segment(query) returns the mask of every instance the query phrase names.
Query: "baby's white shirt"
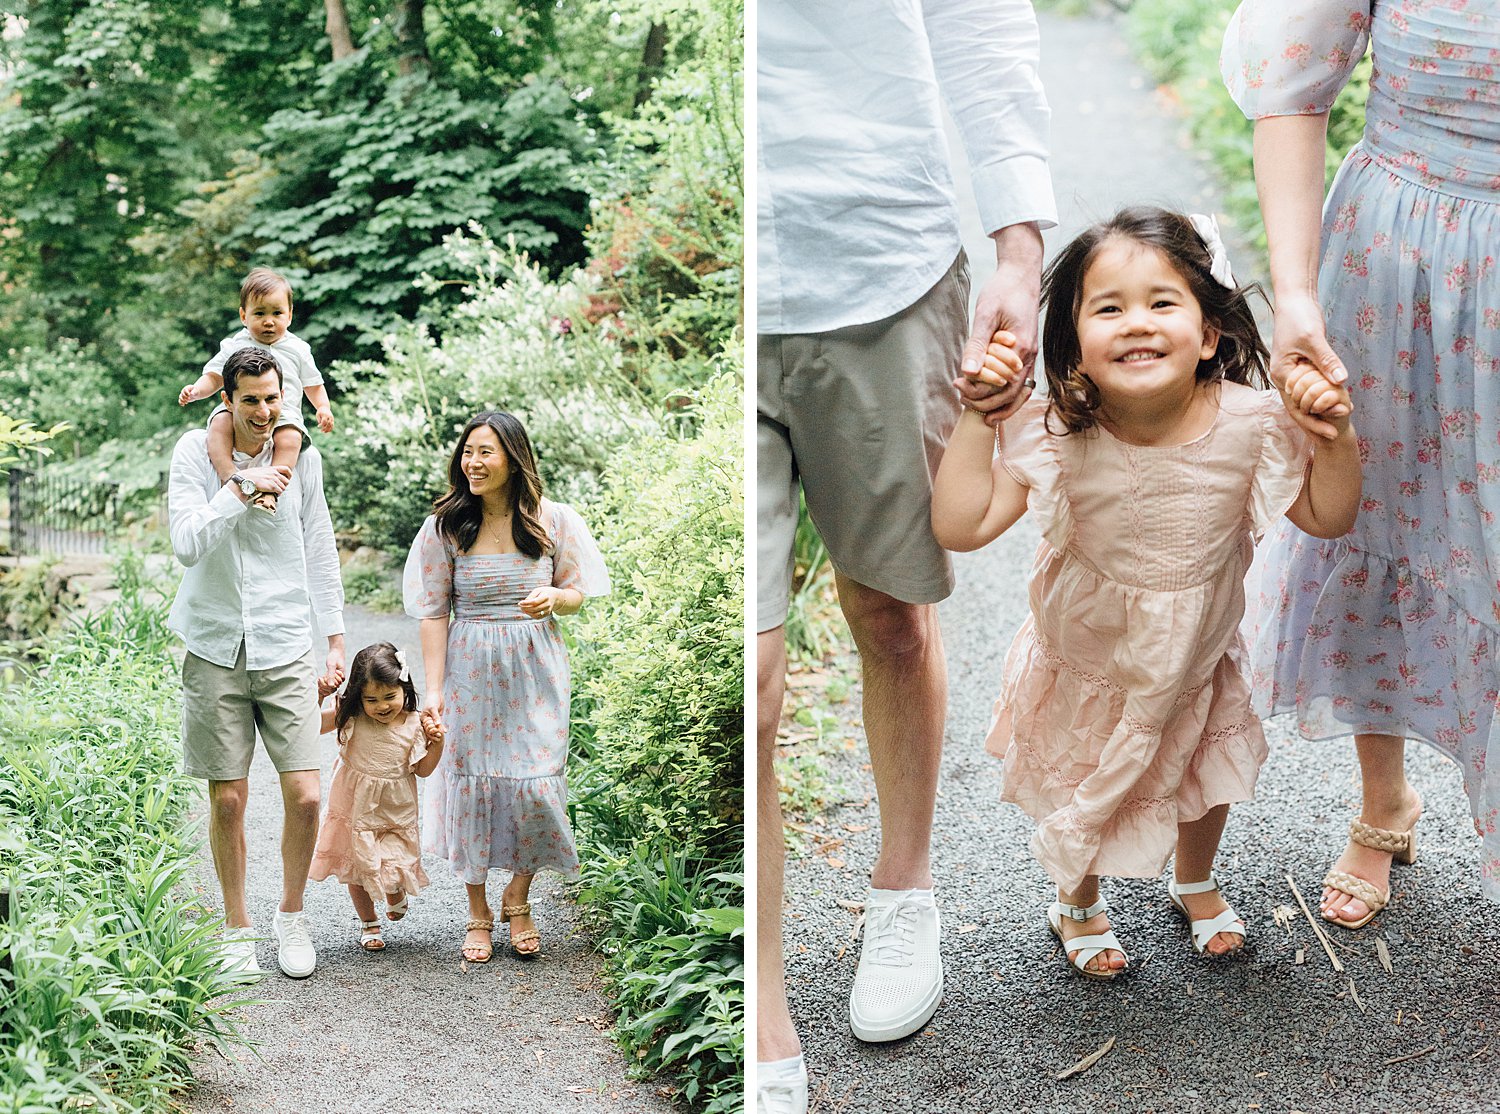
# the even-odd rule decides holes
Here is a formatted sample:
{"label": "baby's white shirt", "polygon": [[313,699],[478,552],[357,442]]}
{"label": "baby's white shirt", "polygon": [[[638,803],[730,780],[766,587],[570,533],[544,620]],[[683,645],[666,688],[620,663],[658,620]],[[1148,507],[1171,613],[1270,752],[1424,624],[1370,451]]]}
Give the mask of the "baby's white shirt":
{"label": "baby's white shirt", "polygon": [[309,344],[288,331],[273,345],[265,345],[253,339],[247,329],[243,328],[221,342],[219,350],[204,366],[203,371],[221,376],[225,362],[233,353],[247,347],[254,347],[269,353],[275,358],[282,372],[284,397],[292,399],[299,407],[305,388],[323,383],[323,378],[316,365]]}

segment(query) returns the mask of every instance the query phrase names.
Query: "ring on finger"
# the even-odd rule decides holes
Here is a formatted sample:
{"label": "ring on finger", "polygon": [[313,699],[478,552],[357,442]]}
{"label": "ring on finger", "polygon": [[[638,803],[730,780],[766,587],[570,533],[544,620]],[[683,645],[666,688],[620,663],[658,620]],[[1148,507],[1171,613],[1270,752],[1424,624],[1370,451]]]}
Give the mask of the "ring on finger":
{"label": "ring on finger", "polygon": [[1023,381],[1025,387],[1028,389],[1034,389],[1036,382],[1034,378],[1028,377]]}

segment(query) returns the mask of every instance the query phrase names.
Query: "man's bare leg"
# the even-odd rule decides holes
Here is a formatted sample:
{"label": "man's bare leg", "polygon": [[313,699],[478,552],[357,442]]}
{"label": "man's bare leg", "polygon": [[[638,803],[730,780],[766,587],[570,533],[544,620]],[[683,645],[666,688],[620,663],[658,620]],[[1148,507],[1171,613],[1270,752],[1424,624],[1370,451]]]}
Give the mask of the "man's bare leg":
{"label": "man's bare leg", "polygon": [[839,574],[836,578],[839,599],[861,657],[863,680],[863,718],[879,800],[881,847],[871,878],[873,887],[890,890],[931,887],[930,846],[946,712],[947,676],[936,606],[904,603]]}
{"label": "man's bare leg", "polygon": [[280,910],[285,913],[300,912],[303,907],[303,898],[317,837],[319,808],[321,796],[319,770],[303,770],[280,773],[284,812],[284,821],[281,845],[283,864],[283,894]]}
{"label": "man's bare leg", "polygon": [[225,925],[230,928],[248,928],[251,924],[246,905],[245,892],[247,858],[244,828],[244,818],[248,793],[248,778],[208,782],[209,812],[209,838],[215,869],[223,896]]}
{"label": "man's bare leg", "polygon": [[786,990],[782,930],[782,911],[784,891],[784,835],[778,783],[774,762],[777,732],[784,698],[786,659],[784,626],[757,635],[757,739],[758,761],[757,790],[757,962],[757,1059],[764,1063],[798,1056],[800,1045],[789,1011]]}

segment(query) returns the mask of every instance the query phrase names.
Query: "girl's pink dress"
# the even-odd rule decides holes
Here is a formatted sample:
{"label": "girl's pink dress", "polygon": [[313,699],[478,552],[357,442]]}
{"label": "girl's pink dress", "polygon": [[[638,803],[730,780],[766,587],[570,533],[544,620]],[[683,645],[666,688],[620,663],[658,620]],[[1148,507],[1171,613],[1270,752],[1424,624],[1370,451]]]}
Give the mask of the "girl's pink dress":
{"label": "girl's pink dress", "polygon": [[1030,581],[1031,614],[1012,644],[987,748],[1005,763],[1002,795],[1039,821],[1031,849],[1058,886],[1075,890],[1086,875],[1149,877],[1161,874],[1175,846],[1178,823],[1199,819],[1213,806],[1250,799],[1267,748],[1242,671],[1243,646],[1237,630],[1245,608],[1243,581],[1257,538],[1286,512],[1300,492],[1310,448],[1275,393],[1224,383],[1215,422],[1205,434],[1181,446],[1128,445],[1102,429],[1056,437],[1045,429],[1046,399],[1033,399],[1005,426],[1001,462],[1028,489],[1028,507],[1044,533]]}
{"label": "girl's pink dress", "polygon": [[362,886],[377,903],[398,891],[416,895],[430,883],[421,863],[417,787],[414,766],[428,753],[417,712],[406,712],[403,719],[385,726],[359,713],[340,731],[339,750],[309,877],[316,882],[335,876],[340,883]]}

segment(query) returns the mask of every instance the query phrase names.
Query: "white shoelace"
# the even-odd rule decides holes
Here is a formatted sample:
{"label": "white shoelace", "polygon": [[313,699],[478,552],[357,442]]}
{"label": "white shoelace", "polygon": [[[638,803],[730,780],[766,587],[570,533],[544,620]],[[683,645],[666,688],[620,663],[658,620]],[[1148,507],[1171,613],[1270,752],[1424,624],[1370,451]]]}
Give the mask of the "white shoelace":
{"label": "white shoelace", "polygon": [[914,939],[916,928],[917,906],[908,902],[878,906],[872,915],[867,911],[864,952],[876,964],[893,967],[906,967],[911,965],[914,955]]}
{"label": "white shoelace", "polygon": [[280,923],[280,942],[283,946],[300,947],[311,947],[312,941],[304,915],[299,914],[282,919]]}
{"label": "white shoelace", "polygon": [[792,1084],[770,1083],[762,1083],[757,1088],[758,1095],[757,1114],[795,1114],[795,1099],[796,1089]]}

